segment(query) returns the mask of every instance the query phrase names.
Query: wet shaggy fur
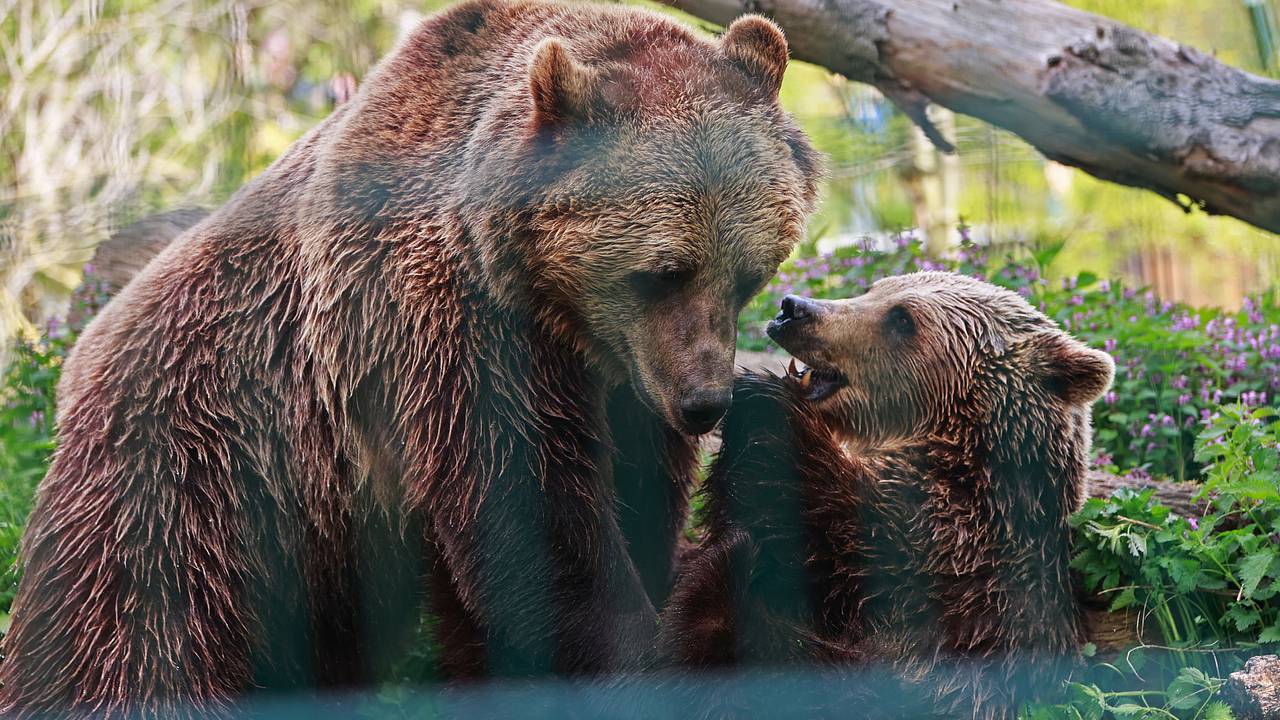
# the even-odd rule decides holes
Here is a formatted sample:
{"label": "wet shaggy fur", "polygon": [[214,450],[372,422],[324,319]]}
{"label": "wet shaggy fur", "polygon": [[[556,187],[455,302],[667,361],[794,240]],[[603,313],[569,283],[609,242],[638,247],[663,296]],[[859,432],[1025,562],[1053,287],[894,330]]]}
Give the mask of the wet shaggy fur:
{"label": "wet shaggy fur", "polygon": [[[0,666],[0,711],[19,718],[62,709],[117,717],[152,714],[205,716],[250,687],[330,687],[365,683],[396,657],[426,602],[433,615],[447,673],[454,677],[595,673],[646,663],[686,507],[698,433],[728,395],[737,312],[799,239],[815,191],[813,152],[775,101],[787,48],[776,26],[756,16],[739,20],[718,40],[703,39],[659,15],[625,8],[479,0],[430,17],[366,79],[358,96],[338,109],[219,211],[164,250],[88,327],[66,368],[58,448],[23,541],[25,570]],[[688,398],[711,398],[690,421]]]}
{"label": "wet shaggy fur", "polygon": [[687,562],[662,621],[664,652],[677,664],[695,667],[778,667],[805,664],[840,669],[814,714],[842,715],[857,707],[861,717],[1013,717],[1019,704],[1060,676],[1076,657],[1083,630],[1069,572],[1069,515],[1082,501],[1090,440],[1090,404],[1109,386],[1113,370],[1109,356],[1080,345],[1015,294],[968,278],[942,273],[923,273],[882,280],[860,299],[808,305],[806,321],[774,333],[779,342],[815,368],[843,373],[850,384],[829,398],[813,402],[797,376],[747,375],[737,380],[734,406],[723,424],[723,446],[706,483],[706,541]]}

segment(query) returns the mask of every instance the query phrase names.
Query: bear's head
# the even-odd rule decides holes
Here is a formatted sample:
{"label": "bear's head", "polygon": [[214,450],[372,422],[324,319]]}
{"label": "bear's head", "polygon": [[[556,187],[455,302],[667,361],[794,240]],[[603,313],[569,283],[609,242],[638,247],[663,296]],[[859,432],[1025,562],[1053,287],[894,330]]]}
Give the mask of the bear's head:
{"label": "bear's head", "polygon": [[703,41],[666,19],[630,14],[599,33],[542,39],[528,50],[528,82],[514,111],[487,118],[489,146],[468,148],[472,164],[467,192],[480,265],[494,295],[510,306],[531,310],[540,323],[578,349],[609,384],[632,383],[639,397],[673,427],[693,435],[711,430],[730,404],[738,311],[760,289],[800,239],[814,200],[818,160],[804,137],[778,105],[777,96],[789,51],[776,25],[755,15],[736,20],[718,42]]}
{"label": "bear's head", "polygon": [[860,297],[826,302],[788,295],[768,329],[769,336],[809,367],[789,373],[801,392],[849,440],[872,444],[944,434],[959,426],[996,426],[987,436],[1022,441],[1049,433],[1058,418],[1086,417],[1087,408],[1111,385],[1115,365],[1109,355],[1080,344],[1016,293],[966,276],[943,272],[923,272],[881,279]]}

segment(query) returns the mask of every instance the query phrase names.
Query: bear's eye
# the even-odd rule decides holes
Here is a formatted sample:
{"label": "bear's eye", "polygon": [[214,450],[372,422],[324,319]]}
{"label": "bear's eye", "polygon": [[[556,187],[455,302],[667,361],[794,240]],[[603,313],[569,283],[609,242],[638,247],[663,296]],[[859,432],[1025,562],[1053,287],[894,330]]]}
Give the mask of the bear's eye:
{"label": "bear's eye", "polygon": [[913,336],[916,330],[914,321],[910,313],[904,306],[899,305],[892,308],[887,314],[885,320],[886,327],[893,333],[904,338]]}
{"label": "bear's eye", "polygon": [[635,291],[639,294],[646,297],[657,298],[675,291],[692,281],[695,273],[692,269],[665,269],[654,271],[641,271],[630,273],[629,282]]}

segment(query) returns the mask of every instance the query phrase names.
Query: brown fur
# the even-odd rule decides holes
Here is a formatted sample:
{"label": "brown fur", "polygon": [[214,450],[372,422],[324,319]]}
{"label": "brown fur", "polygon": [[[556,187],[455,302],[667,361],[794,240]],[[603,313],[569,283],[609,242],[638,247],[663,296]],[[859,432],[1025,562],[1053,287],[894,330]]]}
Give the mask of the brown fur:
{"label": "brown fur", "polygon": [[1075,659],[1082,623],[1069,576],[1069,515],[1082,500],[1090,439],[1089,406],[1110,385],[1113,369],[1109,356],[1080,345],[1013,293],[956,274],[921,273],[882,280],[863,297],[837,302],[804,301],[808,317],[775,323],[770,332],[783,346],[819,371],[842,373],[849,385],[815,402],[797,377],[746,375],[737,381],[734,406],[724,424],[724,443],[707,483],[707,542],[687,564],[663,619],[665,651],[677,662],[691,666],[772,665],[819,661],[869,672],[888,665],[898,679],[892,689],[850,688],[829,711],[857,709],[865,716],[898,717],[936,713],[969,717],[1012,717],[1019,703]]}
{"label": "brown fur", "polygon": [[362,683],[393,657],[425,600],[437,615],[446,668],[458,676],[597,672],[645,663],[685,508],[695,452],[691,436],[724,409],[710,401],[692,423],[683,406],[729,388],[736,313],[798,240],[815,191],[813,152],[775,101],[786,46],[775,26],[758,17],[739,20],[724,41],[706,41],[659,15],[625,8],[476,0],[431,17],[370,76],[359,92],[212,217],[170,245],[93,321],[68,365],[58,449],[24,539],[25,570],[0,671],[3,710],[16,718],[51,710],[202,715],[253,685],[288,688]]}

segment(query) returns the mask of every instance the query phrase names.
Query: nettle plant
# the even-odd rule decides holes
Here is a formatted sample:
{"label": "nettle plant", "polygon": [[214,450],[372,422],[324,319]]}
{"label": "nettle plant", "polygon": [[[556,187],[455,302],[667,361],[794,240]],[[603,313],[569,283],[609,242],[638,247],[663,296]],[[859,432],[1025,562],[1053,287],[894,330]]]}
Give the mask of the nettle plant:
{"label": "nettle plant", "polygon": [[1122,490],[1108,500],[1092,499],[1071,519],[1076,531],[1074,565],[1089,591],[1111,599],[1110,610],[1133,609],[1139,623],[1155,630],[1157,637],[1109,662],[1094,663],[1082,681],[1070,685],[1070,703],[1037,708],[1032,718],[1101,718],[1107,713],[1120,718],[1205,718],[1230,717],[1216,697],[1226,675],[1240,667],[1248,655],[1263,653],[1280,641],[1280,415],[1276,410],[1235,404],[1221,407],[1198,436],[1195,456],[1205,467],[1202,496],[1211,502],[1200,518],[1183,518],[1152,502],[1150,491]]}
{"label": "nettle plant", "polygon": [[35,342],[19,344],[14,350],[6,370],[0,374],[0,615],[7,612],[16,590],[18,575],[16,563],[18,544],[32,505],[34,489],[46,471],[54,445],[55,390],[63,360],[70,347],[70,336],[61,333]]}
{"label": "nettle plant", "polygon": [[[47,470],[55,442],[55,394],[63,362],[72,349],[80,329],[53,319],[38,338],[21,340],[9,349],[9,354],[0,365],[0,619],[6,615],[13,599],[19,577],[17,562],[18,544],[32,506],[35,489]],[[73,300],[73,313],[87,321],[109,300],[106,285],[92,275],[92,266],[85,266],[86,278]]]}
{"label": "nettle plant", "polygon": [[1080,339],[1112,354],[1118,367],[1114,388],[1095,406],[1095,453],[1098,466],[1181,479],[1196,478],[1202,465],[1195,457],[1195,438],[1221,404],[1238,402],[1253,407],[1275,406],[1280,398],[1280,295],[1275,288],[1257,297],[1247,297],[1240,311],[1232,312],[1159,301],[1153,294],[1085,272],[1052,285],[1046,278],[1048,268],[1063,246],[983,248],[965,240],[953,258],[930,259],[910,234],[895,237],[887,249],[871,247],[869,242],[841,248],[830,254],[789,260],[762,294],[755,298],[741,316],[740,346],[757,350],[770,348],[763,329],[784,295],[792,293],[816,297],[846,297],[860,293],[881,277],[921,270],[949,270],[968,274],[1020,292]]}
{"label": "nettle plant", "polygon": [[1090,499],[1071,521],[1077,529],[1077,552],[1072,565],[1081,572],[1087,590],[1112,596],[1111,610],[1137,605],[1148,611],[1167,642],[1189,644],[1280,643],[1280,521],[1280,418],[1274,408],[1253,408],[1238,404],[1223,406],[1199,436],[1195,457],[1206,465],[1201,495],[1211,500],[1203,517],[1183,519],[1151,501],[1151,491],[1122,490],[1108,500]]}

